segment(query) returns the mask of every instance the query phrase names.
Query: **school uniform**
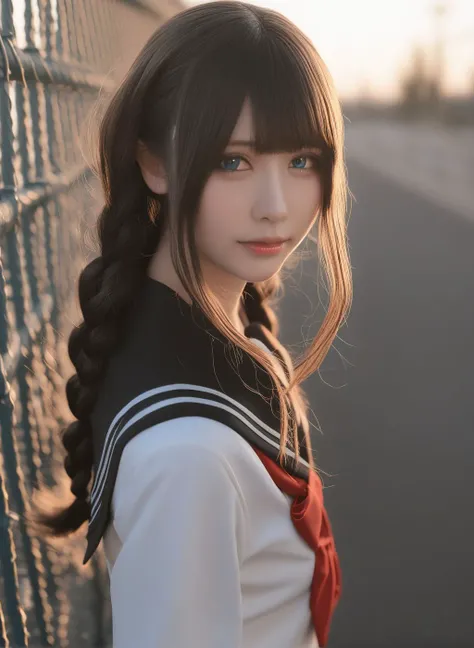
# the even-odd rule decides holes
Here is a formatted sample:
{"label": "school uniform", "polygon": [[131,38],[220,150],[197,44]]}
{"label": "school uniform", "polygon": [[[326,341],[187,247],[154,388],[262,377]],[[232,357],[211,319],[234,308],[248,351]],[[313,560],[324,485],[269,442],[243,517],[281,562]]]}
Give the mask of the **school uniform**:
{"label": "school uniform", "polygon": [[[263,367],[224,338],[195,304],[189,305],[163,284],[147,277],[126,321],[122,344],[110,360],[92,416],[94,443],[94,472],[85,564],[103,539],[111,589],[114,648],[137,646],[141,648],[313,648],[326,645],[331,617],[340,594],[340,570],[331,529],[323,503],[321,481],[310,469],[303,441],[299,462],[290,450],[283,468],[276,462],[279,449],[279,409],[271,378]],[[285,371],[288,355],[262,322],[251,322],[244,333],[272,356],[279,372]],[[299,437],[304,440],[300,421]]]}

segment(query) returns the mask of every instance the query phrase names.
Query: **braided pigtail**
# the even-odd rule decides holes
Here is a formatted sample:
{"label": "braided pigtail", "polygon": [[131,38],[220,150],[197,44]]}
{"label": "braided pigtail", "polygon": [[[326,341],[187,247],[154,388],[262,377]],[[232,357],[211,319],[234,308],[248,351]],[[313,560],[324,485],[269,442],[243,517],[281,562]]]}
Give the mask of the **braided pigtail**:
{"label": "braided pigtail", "polygon": [[[149,61],[153,54],[153,40],[136,61],[110,101],[101,121],[95,163],[102,186],[105,206],[97,221],[97,236],[101,254],[85,267],[79,278],[78,293],[83,322],[73,330],[69,338],[68,351],[76,372],[67,382],[66,394],[69,407],[76,420],[63,431],[62,440],[66,453],[64,468],[71,481],[70,489],[74,497],[72,504],[54,511],[37,510],[31,521],[40,534],[56,536],[66,535],[78,529],[90,516],[89,490],[93,467],[93,443],[91,417],[98,395],[100,385],[112,353],[120,343],[125,321],[145,279],[150,259],[156,251],[168,209],[166,196],[159,196],[148,189],[136,159],[138,143],[143,135],[145,121],[143,114],[148,89],[153,80],[153,75],[149,75]],[[148,122],[163,124],[156,109],[152,108],[154,119]]]}
{"label": "braided pigtail", "polygon": [[[120,342],[123,323],[146,274],[150,258],[156,250],[162,226],[162,219],[160,199],[148,190],[135,159],[135,150],[139,133],[134,131],[130,124],[139,122],[127,105],[130,94],[125,83],[112,100],[102,122],[99,152],[100,175],[105,197],[105,206],[96,224],[101,254],[84,268],[79,280],[79,301],[84,321],[72,331],[67,350],[77,373],[68,380],[66,391],[69,408],[77,420],[70,424],[63,433],[62,442],[66,451],[64,467],[71,480],[71,491],[75,499],[69,506],[51,513],[39,512],[32,521],[45,535],[62,536],[77,530],[90,516],[89,489],[93,465],[92,427],[90,417],[98,395],[99,384],[105,372],[110,355]],[[138,114],[139,105],[133,108]]]}
{"label": "braided pigtail", "polygon": [[49,535],[60,536],[76,531],[90,516],[89,490],[93,464],[93,444],[90,417],[98,395],[98,386],[107,365],[107,360],[121,339],[121,327],[127,312],[146,273],[149,259],[158,245],[159,228],[150,216],[156,211],[157,203],[148,197],[143,180],[137,176],[132,189],[130,180],[121,200],[104,208],[98,220],[98,232],[102,254],[84,268],[79,279],[79,300],[84,320],[70,335],[68,353],[77,372],[67,382],[66,392],[68,404],[76,420],[65,429],[62,436],[62,442],[66,451],[64,467],[71,480],[70,488],[75,499],[69,506],[51,514],[41,512],[33,521]]}
{"label": "braided pigtail", "polygon": [[278,336],[278,319],[273,309],[270,304],[271,300],[275,298],[277,293],[281,286],[281,279],[279,274],[276,274],[266,281],[246,285],[244,296],[244,305],[246,314],[250,322],[256,321],[262,323],[273,335]]}
{"label": "braided pigtail", "polygon": [[[277,338],[279,329],[278,318],[271,304],[276,298],[282,284],[280,274],[276,274],[267,281],[247,285],[244,292],[244,304],[245,312],[249,322],[258,322],[262,324]],[[289,397],[298,425],[298,441],[300,449],[304,452],[306,458],[313,466],[313,461],[308,416],[308,403],[306,395],[300,385],[293,385]],[[289,382],[293,381],[294,369],[291,357],[286,351],[281,359],[285,366]]]}

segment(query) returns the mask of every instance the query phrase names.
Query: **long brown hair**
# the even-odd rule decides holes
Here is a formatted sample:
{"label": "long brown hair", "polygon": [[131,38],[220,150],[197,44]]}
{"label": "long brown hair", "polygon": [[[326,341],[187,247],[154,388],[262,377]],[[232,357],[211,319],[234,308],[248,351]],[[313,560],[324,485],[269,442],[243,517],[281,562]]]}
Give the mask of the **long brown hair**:
{"label": "long brown hair", "polygon": [[[42,513],[37,520],[47,534],[58,536],[72,532],[90,518],[89,489],[93,466],[91,416],[107,363],[121,339],[121,325],[135,293],[146,276],[148,265],[165,228],[170,230],[173,263],[185,290],[230,341],[265,367],[272,377],[281,403],[281,458],[288,447],[299,451],[296,421],[289,403],[305,404],[300,383],[320,367],[351,304],[351,273],[346,240],[346,184],[343,151],[343,119],[328,70],[307,37],[278,12],[236,1],[217,1],[187,9],[161,26],[147,42],[109,104],[100,126],[98,168],[106,201],[97,223],[101,254],[82,271],[79,281],[79,298],[84,320],[71,334],[68,352],[77,372],[67,383],[67,400],[76,420],[65,429],[62,439],[67,455],[64,463],[75,499],[70,505],[53,513]],[[299,363],[291,371],[290,386],[283,386],[266,353],[235,331],[220,305],[203,283],[194,236],[196,214],[203,188],[226,147],[246,97],[250,99],[253,110],[257,152],[295,151],[307,146],[318,146],[322,151],[319,170],[323,189],[318,219],[318,251],[328,279],[329,302],[326,316],[317,335]],[[139,141],[166,162],[169,190],[167,196],[154,195],[146,186],[136,161],[136,149]],[[264,319],[275,333],[276,319],[270,306],[280,279],[276,276],[264,283],[249,285],[253,299],[246,303],[250,318]],[[305,443],[311,448],[307,425]]]}

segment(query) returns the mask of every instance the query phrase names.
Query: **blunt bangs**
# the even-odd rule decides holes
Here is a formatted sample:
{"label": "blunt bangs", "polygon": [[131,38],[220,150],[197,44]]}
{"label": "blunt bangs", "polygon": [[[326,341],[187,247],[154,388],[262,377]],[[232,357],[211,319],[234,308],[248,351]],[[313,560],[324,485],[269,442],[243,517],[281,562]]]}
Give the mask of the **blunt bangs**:
{"label": "blunt bangs", "polygon": [[308,147],[320,148],[324,156],[330,155],[334,145],[325,135],[318,118],[321,111],[319,104],[320,98],[308,68],[303,68],[300,61],[295,59],[292,51],[277,42],[271,42],[263,53],[256,57],[252,73],[247,82],[248,96],[252,106],[256,140],[256,150],[261,153],[291,152]]}

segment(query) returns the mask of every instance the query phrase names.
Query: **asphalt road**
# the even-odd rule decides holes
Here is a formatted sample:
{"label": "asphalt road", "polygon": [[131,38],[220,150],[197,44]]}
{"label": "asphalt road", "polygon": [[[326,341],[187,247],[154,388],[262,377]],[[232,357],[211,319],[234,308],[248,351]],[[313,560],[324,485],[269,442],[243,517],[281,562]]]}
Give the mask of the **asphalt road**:
{"label": "asphalt road", "polygon": [[[306,382],[307,393],[323,432],[313,434],[318,463],[325,473],[326,500],[332,519],[343,570],[343,596],[334,621],[328,648],[474,648],[474,223],[456,216],[353,162],[349,167],[349,183],[357,201],[353,206],[349,229],[354,280],[354,302],[350,317],[320,373]],[[306,262],[292,276],[282,309],[282,338],[290,347],[315,331],[322,311],[318,304],[315,262]]]}

